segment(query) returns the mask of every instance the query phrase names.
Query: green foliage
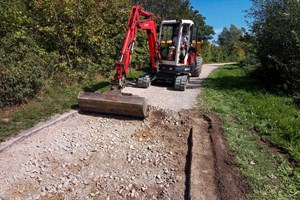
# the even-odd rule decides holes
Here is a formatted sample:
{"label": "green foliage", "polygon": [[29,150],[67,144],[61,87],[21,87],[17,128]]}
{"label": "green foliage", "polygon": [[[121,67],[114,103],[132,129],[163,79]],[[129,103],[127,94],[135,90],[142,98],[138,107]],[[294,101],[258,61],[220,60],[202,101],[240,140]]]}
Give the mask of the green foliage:
{"label": "green foliage", "polygon": [[255,70],[259,67],[259,62],[256,56],[256,50],[255,45],[254,36],[249,34],[248,32],[245,32],[243,36],[240,41],[242,42],[242,47],[245,52],[245,56],[242,60],[241,59],[239,64],[248,75],[252,75],[255,74]]}
{"label": "green foliage", "polygon": [[223,30],[219,36],[218,41],[214,41],[211,43],[205,43],[203,47],[203,52],[206,62],[221,62],[236,61],[240,61],[244,59],[250,54],[248,41],[245,39],[249,37],[248,33],[246,33],[244,29],[238,29],[235,25],[231,24],[230,29],[226,27],[223,28]]}
{"label": "green foliage", "polygon": [[[246,76],[244,71],[236,67],[229,66],[231,67],[226,67],[214,75],[218,78],[212,79],[209,83],[212,88],[219,91],[214,91],[219,94],[223,95],[222,100],[216,100],[215,103],[223,103],[228,106],[223,112],[229,112],[242,123],[248,127],[248,129],[255,130],[260,134],[269,138],[273,143],[273,144],[283,148],[292,155],[295,160],[300,161],[300,147],[299,143],[300,135],[300,110],[294,103],[292,98],[282,97],[273,95],[264,90],[255,79],[252,79]],[[206,83],[202,86],[206,87]]]}
{"label": "green foliage", "polygon": [[123,40],[125,28],[129,7],[124,1],[106,1],[96,0],[86,1],[32,0],[29,4],[32,17],[36,20],[35,28],[39,33],[38,41],[48,52],[57,51],[63,56],[63,60],[56,66],[57,70],[67,72],[76,79],[80,79],[93,78],[92,74],[99,73],[105,74],[109,73],[114,62],[114,58],[117,54],[120,48],[119,43]]}
{"label": "green foliage", "polygon": [[130,9],[129,0],[113,1],[90,0],[88,1],[32,0],[0,1],[0,53],[1,51],[0,60],[1,77],[0,84],[1,96],[0,107],[22,103],[28,98],[35,97],[37,93],[44,85],[46,80],[52,79],[54,83],[61,86],[75,82],[90,81],[96,79],[98,74],[105,75],[109,75],[116,57],[119,51],[125,34],[125,26]]}
{"label": "green foliage", "polygon": [[21,32],[17,32],[12,35],[8,35],[0,40],[2,42],[0,50],[0,108],[13,105],[22,103],[28,99],[34,97],[37,92],[41,89],[43,83],[51,73],[49,65],[53,60],[50,59],[55,59],[55,56],[47,55],[46,52],[39,48],[33,39],[29,36]]}
{"label": "green foliage", "polygon": [[143,2],[142,0],[142,5],[146,11],[153,13],[158,16],[159,16],[163,19],[182,19],[186,16],[190,14],[191,10],[190,9],[190,2],[187,0],[144,0]]}
{"label": "green foliage", "polygon": [[[300,199],[300,170],[299,166],[300,156],[300,146],[299,142],[300,136],[300,109],[293,103],[293,99],[288,97],[276,96],[263,89],[258,81],[246,75],[243,69],[237,66],[226,66],[213,72],[202,84],[204,90],[201,95],[203,100],[201,107],[208,112],[214,112],[219,115],[224,123],[223,126],[226,138],[230,146],[234,151],[236,156],[236,160],[242,171],[248,178],[254,193],[249,195],[250,199]],[[278,147],[277,152],[288,152],[289,156],[276,153],[274,146]],[[263,141],[270,141],[271,150],[264,146],[269,146],[268,143],[262,145]],[[289,160],[295,161],[289,164]]]}
{"label": "green foliage", "polygon": [[261,64],[257,71],[260,77],[270,88],[284,90],[291,93],[298,94],[299,96],[300,86],[300,28],[300,2],[297,0],[252,0],[253,5],[248,14],[254,19],[252,26],[253,32],[256,36],[257,56]]}
{"label": "green foliage", "polygon": [[226,27],[223,28],[223,30],[220,34],[217,42],[220,46],[220,50],[224,56],[220,59],[223,61],[239,61],[245,57],[245,51],[243,48],[243,42],[241,41],[243,37],[243,33],[241,29],[238,29],[235,25],[231,24],[230,29]]}
{"label": "green foliage", "polygon": [[222,46],[230,45],[232,43],[239,41],[239,40],[242,36],[242,30],[239,29],[234,25],[232,23],[229,30],[227,27],[224,27],[218,38],[218,44]]}
{"label": "green foliage", "polygon": [[0,112],[0,119],[7,118],[8,122],[0,121],[0,141],[4,141],[8,138],[19,133],[20,131],[25,130],[33,126],[39,122],[43,121],[50,118],[54,114],[66,112],[73,105],[77,104],[74,94],[79,94],[77,93],[83,89],[77,85],[70,87],[53,87],[53,85],[48,85],[42,89],[39,93],[39,98],[33,100],[29,102],[21,107],[16,108],[12,110],[8,110],[5,112]]}
{"label": "green foliage", "polygon": [[201,53],[203,58],[206,63],[212,62],[216,63],[217,62],[223,62],[224,60],[223,52],[220,47],[207,41],[206,40],[203,44],[202,49],[202,53]]}
{"label": "green foliage", "polygon": [[146,31],[141,30],[138,33],[136,40],[134,52],[132,55],[132,67],[139,69],[143,68],[147,68],[149,67],[150,59],[149,49],[147,39],[148,41]]}
{"label": "green foliage", "polygon": [[143,0],[142,4],[146,10],[153,13],[158,16],[162,19],[170,20],[171,19],[188,19],[193,20],[196,26],[198,27],[199,31],[199,37],[204,40],[206,40],[211,39],[213,34],[215,34],[213,30],[213,27],[206,24],[205,21],[205,17],[199,13],[199,10],[194,10],[194,9],[193,5],[192,7],[189,0]]}

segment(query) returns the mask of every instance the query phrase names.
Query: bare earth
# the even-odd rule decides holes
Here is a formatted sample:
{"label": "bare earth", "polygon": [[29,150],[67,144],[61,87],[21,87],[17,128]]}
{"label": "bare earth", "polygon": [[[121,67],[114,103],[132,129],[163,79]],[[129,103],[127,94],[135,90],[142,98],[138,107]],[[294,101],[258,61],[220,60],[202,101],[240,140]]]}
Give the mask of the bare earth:
{"label": "bare earth", "polygon": [[217,117],[204,115],[195,108],[197,96],[200,92],[201,82],[217,65],[205,65],[200,77],[191,79],[190,84],[185,92],[174,91],[167,86],[151,86],[147,89],[128,87],[122,91],[145,97],[148,101],[149,107],[149,116],[143,120],[138,120],[130,118],[75,112],[67,118],[38,131],[21,141],[4,149],[14,138],[1,144],[0,161],[0,199],[96,199],[210,199],[244,199],[247,187],[231,160],[231,153],[224,142],[220,123]]}

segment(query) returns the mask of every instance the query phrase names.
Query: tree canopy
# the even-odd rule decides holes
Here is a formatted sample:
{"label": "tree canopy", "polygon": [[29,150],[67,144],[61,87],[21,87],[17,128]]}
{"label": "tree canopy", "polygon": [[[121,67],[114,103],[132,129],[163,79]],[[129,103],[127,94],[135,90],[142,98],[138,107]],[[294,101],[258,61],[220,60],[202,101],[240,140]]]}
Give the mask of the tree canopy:
{"label": "tree canopy", "polygon": [[218,44],[223,46],[224,45],[229,45],[231,43],[239,41],[239,40],[242,36],[242,30],[237,28],[235,25],[231,24],[229,29],[226,27],[224,27],[222,31],[218,37]]}
{"label": "tree canopy", "polygon": [[195,10],[193,6],[191,6],[191,4],[189,0],[143,0],[145,1],[141,1],[141,3],[147,11],[151,12],[158,16],[162,19],[191,19],[199,29],[199,35],[201,38],[206,40],[211,39],[213,34],[215,34],[212,26],[207,25],[205,21],[205,16],[201,15],[199,10]]}
{"label": "tree canopy", "polygon": [[300,16],[300,4],[299,0],[252,0],[252,8],[248,11],[248,15],[253,18],[254,21],[252,25],[252,29],[255,36],[255,42],[257,50],[256,56],[260,62],[259,73],[258,73],[264,82],[271,88],[283,89],[292,93],[300,93]]}

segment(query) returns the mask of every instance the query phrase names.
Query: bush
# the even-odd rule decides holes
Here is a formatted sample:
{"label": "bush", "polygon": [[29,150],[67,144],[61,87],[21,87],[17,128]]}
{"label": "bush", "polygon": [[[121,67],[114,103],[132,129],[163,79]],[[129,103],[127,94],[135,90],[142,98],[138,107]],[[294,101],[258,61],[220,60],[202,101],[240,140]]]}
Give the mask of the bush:
{"label": "bush", "polygon": [[271,1],[265,0],[253,0],[253,6],[249,13],[254,19],[252,27],[256,37],[257,53],[257,57],[261,64],[258,69],[261,78],[269,88],[278,89],[295,95],[299,95],[300,87],[300,67],[299,69],[300,60],[300,4],[298,0],[275,0]]}
{"label": "bush", "polygon": [[43,86],[46,79],[51,78],[53,83],[63,86],[74,81],[93,80],[99,74],[106,75],[111,72],[114,61],[115,55],[118,55],[123,40],[129,8],[128,0],[123,0],[118,2],[97,0],[87,1],[33,0],[17,0],[13,1],[0,1],[0,102],[0,108],[25,102],[29,98],[33,98]]}
{"label": "bush", "polygon": [[239,62],[239,64],[241,67],[246,73],[246,74],[250,74],[248,75],[255,73],[255,71],[259,66],[259,62],[255,56],[255,55],[251,53],[247,55],[244,59]]}
{"label": "bush", "polygon": [[43,85],[44,80],[51,74],[51,71],[46,71],[49,67],[50,59],[46,55],[44,51],[40,49],[32,39],[32,38],[22,35],[22,37],[17,37],[15,34],[10,37],[2,38],[2,44],[0,50],[0,108],[3,108],[5,106],[9,106],[22,103],[28,99],[34,97],[38,91]]}

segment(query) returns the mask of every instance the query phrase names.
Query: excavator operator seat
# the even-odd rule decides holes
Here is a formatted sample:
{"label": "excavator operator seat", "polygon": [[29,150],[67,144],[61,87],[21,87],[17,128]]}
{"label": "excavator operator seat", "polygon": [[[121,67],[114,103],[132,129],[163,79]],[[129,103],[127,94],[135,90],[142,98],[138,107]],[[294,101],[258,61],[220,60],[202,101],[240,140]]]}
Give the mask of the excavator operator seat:
{"label": "excavator operator seat", "polygon": [[192,20],[162,20],[160,27],[159,40],[161,56],[162,56],[161,63],[164,64],[177,66],[180,65],[185,65],[187,62],[188,54],[188,50],[191,45],[192,36],[191,33],[191,29],[194,24]]}

